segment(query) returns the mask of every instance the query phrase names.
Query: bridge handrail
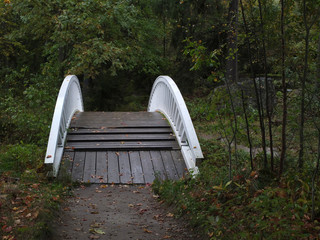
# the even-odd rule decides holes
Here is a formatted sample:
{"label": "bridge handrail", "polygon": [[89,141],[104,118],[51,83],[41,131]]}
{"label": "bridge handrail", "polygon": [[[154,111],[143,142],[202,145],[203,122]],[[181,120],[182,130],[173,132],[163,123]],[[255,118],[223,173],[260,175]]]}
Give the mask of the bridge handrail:
{"label": "bridge handrail", "polygon": [[81,89],[78,78],[74,75],[68,75],[64,80],[62,84],[57,98],[48,142],[46,155],[45,156],[45,164],[53,165],[53,176],[57,176],[64,148],[65,140],[67,134],[67,130],[70,124],[72,117],[76,111],[84,112],[83,103]]}
{"label": "bridge handrail", "polygon": [[196,159],[204,158],[193,124],[184,100],[177,86],[173,80],[168,76],[159,76],[154,83],[149,99],[148,112],[158,111],[164,114],[170,123],[179,144],[188,169],[193,171],[195,173],[199,172],[196,166]]}

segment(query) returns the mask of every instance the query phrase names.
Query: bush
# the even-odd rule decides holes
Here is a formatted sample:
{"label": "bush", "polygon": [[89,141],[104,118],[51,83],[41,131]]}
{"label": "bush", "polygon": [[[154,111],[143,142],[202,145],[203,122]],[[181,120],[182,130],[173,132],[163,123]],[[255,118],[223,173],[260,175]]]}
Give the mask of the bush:
{"label": "bush", "polygon": [[24,144],[22,143],[20,144],[4,146],[0,151],[1,152],[0,159],[0,175],[4,172],[10,171],[14,176],[20,176],[24,172],[29,169],[37,169],[41,165],[43,161],[42,157],[43,153],[42,149],[37,146],[33,144]]}

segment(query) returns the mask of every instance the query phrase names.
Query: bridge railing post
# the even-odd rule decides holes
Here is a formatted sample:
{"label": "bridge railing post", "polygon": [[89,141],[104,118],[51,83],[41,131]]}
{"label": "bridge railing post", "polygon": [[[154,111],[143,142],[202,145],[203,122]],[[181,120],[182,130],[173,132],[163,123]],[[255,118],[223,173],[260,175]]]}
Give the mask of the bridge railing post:
{"label": "bridge railing post", "polygon": [[154,83],[150,96],[149,100],[148,111],[151,112],[158,111],[165,115],[169,122],[174,132],[181,149],[184,158],[188,169],[196,173],[198,172],[198,168],[196,166],[196,159],[200,159],[204,157],[192,122],[190,115],[180,91],[174,81],[170,77],[166,76],[159,76]]}
{"label": "bridge railing post", "polygon": [[65,139],[66,139],[67,131],[74,113],[78,111],[82,112],[84,110],[81,89],[78,78],[73,75],[68,75],[64,80],[61,86],[56,103],[51,126],[45,159],[45,164],[52,165],[53,171],[53,176],[56,177],[60,166],[61,159],[63,154]]}

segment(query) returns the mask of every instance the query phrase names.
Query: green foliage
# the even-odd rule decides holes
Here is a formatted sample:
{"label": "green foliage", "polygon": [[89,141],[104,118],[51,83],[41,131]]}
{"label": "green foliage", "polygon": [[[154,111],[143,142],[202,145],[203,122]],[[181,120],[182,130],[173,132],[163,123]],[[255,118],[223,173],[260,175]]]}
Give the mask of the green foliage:
{"label": "green foliage", "polygon": [[212,239],[275,239],[316,237],[317,235],[313,228],[320,229],[318,221],[311,225],[309,213],[311,205],[310,196],[310,189],[308,185],[297,176],[287,176],[281,180],[280,186],[276,180],[270,180],[270,176],[265,176],[263,172],[251,172],[244,169],[235,174],[232,181],[227,181],[228,169],[223,166],[217,166],[217,162],[222,161],[222,159],[210,157],[200,169],[200,174],[195,178],[188,178],[175,182],[168,181],[162,182],[155,182],[153,186],[154,191],[170,204],[174,204],[177,214],[183,215],[188,218],[191,225],[199,228]]}
{"label": "green foliage", "polygon": [[27,171],[30,173],[31,170],[36,169],[41,166],[43,161],[42,157],[43,153],[42,149],[37,146],[33,144],[24,144],[23,143],[19,144],[6,146],[1,148],[0,163],[1,174],[8,171],[12,172],[13,175],[18,176]]}

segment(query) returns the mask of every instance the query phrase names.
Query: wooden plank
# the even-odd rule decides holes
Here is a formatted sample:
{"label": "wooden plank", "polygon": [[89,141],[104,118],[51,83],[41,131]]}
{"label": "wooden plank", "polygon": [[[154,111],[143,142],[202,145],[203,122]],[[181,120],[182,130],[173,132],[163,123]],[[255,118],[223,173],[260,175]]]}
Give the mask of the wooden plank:
{"label": "wooden plank", "polygon": [[140,183],[145,183],[144,177],[143,174],[141,162],[140,156],[138,151],[131,151],[133,152],[129,152],[130,163],[131,167],[132,175],[132,182],[135,183],[142,184]]}
{"label": "wooden plank", "polygon": [[98,134],[119,134],[123,133],[127,134],[134,133],[140,134],[147,133],[172,133],[172,131],[171,127],[147,127],[143,128],[109,128],[101,129],[89,128],[83,129],[77,128],[73,128],[69,130],[68,135],[83,134],[93,134],[91,133]]}
{"label": "wooden plank", "polygon": [[164,164],[167,175],[170,180],[175,180],[179,179],[179,177],[175,166],[173,161],[172,156],[170,151],[161,151],[162,161],[163,159],[163,164]]}
{"label": "wooden plank", "polygon": [[142,167],[144,175],[145,181],[147,183],[152,183],[154,180],[155,179],[153,165],[151,158],[150,152],[148,151],[140,151],[140,155]]}
{"label": "wooden plank", "polygon": [[93,152],[89,151],[91,152],[86,152],[85,162],[84,166],[83,181],[84,182],[96,182],[96,175],[95,171],[96,167],[96,152]]}
{"label": "wooden plank", "polygon": [[167,178],[162,159],[161,155],[159,151],[150,151],[150,153],[152,161],[154,167],[155,177],[157,177],[161,179],[161,180],[165,180]]}
{"label": "wooden plank", "polygon": [[153,113],[147,112],[134,112],[130,113],[126,112],[108,112],[104,113],[90,112],[82,112],[75,115],[72,119],[70,126],[71,128],[74,127],[100,128],[113,127],[145,127],[147,126],[152,127],[165,126],[169,126],[167,120],[160,113],[152,112]]}
{"label": "wooden plank", "polygon": [[140,150],[149,149],[181,149],[176,141],[127,141],[123,141],[121,142],[98,142],[100,143],[94,142],[67,142],[66,147],[66,148],[70,148],[76,150],[84,150],[88,149],[89,150],[110,149],[114,150],[121,149],[129,150],[134,149]]}
{"label": "wooden plank", "polygon": [[75,181],[82,181],[83,179],[84,164],[85,160],[85,152],[75,152],[73,167],[72,172],[72,180]]}
{"label": "wooden plank", "polygon": [[106,151],[99,151],[97,152],[96,161],[96,182],[99,183],[107,183],[108,181],[108,176],[107,153]]}
{"label": "wooden plank", "polygon": [[72,128],[98,128],[103,129],[109,127],[114,127],[112,128],[121,127],[140,127],[138,128],[145,127],[167,127],[168,125],[169,124],[165,121],[158,121],[146,122],[142,121],[126,122],[120,122],[116,120],[113,122],[105,122],[107,121],[99,122],[94,122],[89,120],[85,122],[78,122],[74,124],[71,125]]}
{"label": "wooden plank", "polygon": [[76,120],[89,118],[98,119],[130,119],[151,119],[156,120],[156,119],[160,120],[164,118],[164,116],[158,112],[94,112],[86,111],[84,112],[79,112],[74,115],[72,120],[74,121]]}
{"label": "wooden plank", "polygon": [[132,179],[129,157],[128,152],[124,152],[123,151],[119,152],[119,160],[120,178],[120,182],[126,184],[131,182],[132,180]]}
{"label": "wooden plank", "polygon": [[112,151],[109,151],[107,152],[108,156],[108,183],[120,183],[119,174],[119,169],[118,156],[116,152]]}
{"label": "wooden plank", "polygon": [[142,141],[147,140],[173,140],[176,138],[171,134],[121,134],[93,134],[87,135],[89,134],[82,135],[78,134],[80,135],[68,135],[67,140],[68,142],[75,141],[119,141],[138,140]]}
{"label": "wooden plank", "polygon": [[60,168],[59,173],[59,174],[61,173],[61,169],[63,169],[63,170],[66,174],[71,175],[72,171],[73,164],[74,160],[74,151],[67,151],[65,152],[64,152]]}
{"label": "wooden plank", "polygon": [[171,154],[175,164],[179,178],[183,177],[188,171],[183,157],[181,153],[181,151],[171,151]]}

